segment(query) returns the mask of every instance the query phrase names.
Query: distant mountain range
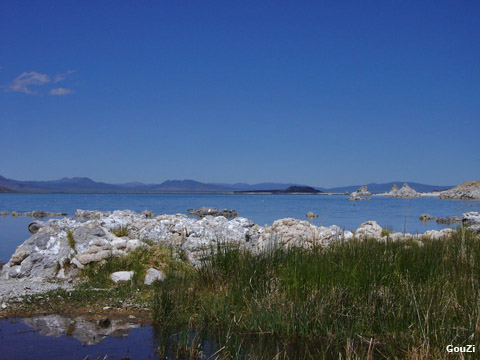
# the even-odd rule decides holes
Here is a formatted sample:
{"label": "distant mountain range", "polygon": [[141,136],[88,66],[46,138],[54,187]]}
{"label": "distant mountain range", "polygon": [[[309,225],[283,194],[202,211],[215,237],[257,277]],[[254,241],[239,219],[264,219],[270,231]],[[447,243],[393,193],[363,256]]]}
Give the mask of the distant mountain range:
{"label": "distant mountain range", "polygon": [[[308,185],[289,183],[264,183],[254,184],[238,183],[234,184],[218,183],[204,183],[192,180],[168,180],[160,184],[146,184],[138,182],[133,182],[122,184],[111,184],[102,182],[98,182],[86,177],[63,178],[58,180],[46,181],[23,181],[15,180],[0,176],[0,192],[19,192],[42,193],[161,193],[165,192],[176,193],[184,193],[188,192],[201,193],[221,193],[241,191],[280,190],[288,188],[292,186],[306,186]],[[373,193],[379,193],[389,191],[394,184],[401,186],[405,181],[399,181],[380,184],[375,183],[367,184],[369,189]],[[446,186],[430,185],[408,182],[409,185],[418,192],[428,192],[436,190],[446,190],[453,186]],[[348,186],[331,188],[313,187],[315,189],[323,192],[350,193],[358,189],[361,185]]]}

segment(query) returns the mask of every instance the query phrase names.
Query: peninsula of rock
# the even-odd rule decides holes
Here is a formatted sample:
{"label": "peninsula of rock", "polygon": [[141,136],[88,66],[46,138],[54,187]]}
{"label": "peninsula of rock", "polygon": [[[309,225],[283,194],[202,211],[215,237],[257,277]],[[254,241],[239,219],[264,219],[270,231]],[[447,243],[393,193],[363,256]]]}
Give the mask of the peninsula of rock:
{"label": "peninsula of rock", "polygon": [[452,199],[469,200],[480,199],[480,179],[475,181],[468,181],[461,184],[451,189],[444,191],[440,193],[439,198],[444,199]]}
{"label": "peninsula of rock", "polygon": [[[37,221],[30,231],[34,234],[17,248],[7,264],[2,268],[1,279],[10,279],[36,278],[45,279],[75,279],[79,270],[91,263],[99,262],[111,256],[123,256],[140,247],[148,248],[153,244],[161,244],[179,249],[192,264],[199,267],[217,246],[232,246],[257,253],[276,246],[288,248],[299,247],[307,249],[317,246],[326,247],[337,241],[347,241],[353,239],[373,238],[382,241],[388,239],[376,221],[366,221],[354,232],[333,225],[328,227],[316,226],[310,222],[291,218],[278,219],[271,225],[260,226],[245,218],[239,217],[229,220],[223,216],[206,216],[200,219],[194,219],[182,214],[156,216],[150,211],[138,213],[128,210],[108,212],[77,210],[75,218],[51,219],[45,222]],[[387,235],[394,241],[405,239],[414,239],[421,241],[421,237],[440,238],[452,234],[452,229],[431,230],[419,235],[400,233],[394,233]],[[480,221],[480,213],[465,213],[462,220],[476,230]],[[128,229],[127,235],[121,237],[117,229]]]}

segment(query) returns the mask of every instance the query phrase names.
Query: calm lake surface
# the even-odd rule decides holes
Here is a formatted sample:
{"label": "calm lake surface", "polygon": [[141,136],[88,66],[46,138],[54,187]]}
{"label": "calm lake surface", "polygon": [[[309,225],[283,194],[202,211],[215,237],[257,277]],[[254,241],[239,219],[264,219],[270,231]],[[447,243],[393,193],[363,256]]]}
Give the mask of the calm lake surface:
{"label": "calm lake surface", "polygon": [[[337,225],[345,229],[354,230],[362,223],[369,220],[375,220],[383,227],[390,227],[395,231],[415,233],[433,229],[439,229],[456,225],[439,225],[434,222],[422,223],[418,219],[422,212],[441,217],[459,215],[469,211],[480,211],[480,201],[440,200],[432,197],[413,199],[395,199],[384,197],[372,197],[371,201],[347,201],[344,195],[244,195],[222,194],[0,194],[0,211],[14,211],[23,212],[37,210],[56,212],[64,212],[73,217],[76,209],[101,210],[111,210],[128,209],[136,211],[151,210],[158,214],[186,213],[187,209],[205,206],[234,209],[243,217],[249,218],[259,225],[271,224],[278,219],[288,217],[303,219],[308,211],[313,211],[319,215],[313,224],[326,226]],[[30,236],[26,226],[33,220],[28,217],[21,217],[1,216],[0,221],[0,262],[5,263],[13,253],[16,247]]]}

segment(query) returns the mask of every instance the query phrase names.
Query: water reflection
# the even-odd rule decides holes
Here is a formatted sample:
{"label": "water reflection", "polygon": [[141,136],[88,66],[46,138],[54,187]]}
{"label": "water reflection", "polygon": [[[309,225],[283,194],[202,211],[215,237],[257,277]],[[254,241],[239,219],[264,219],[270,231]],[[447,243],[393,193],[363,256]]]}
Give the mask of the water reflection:
{"label": "water reflection", "polygon": [[59,315],[46,315],[22,319],[23,323],[32,328],[41,335],[53,337],[57,338],[66,335],[74,338],[87,345],[93,345],[98,343],[109,336],[118,336],[127,335],[131,329],[140,327],[141,325],[129,319],[114,319],[106,318],[99,320],[92,320],[81,316],[73,318]]}
{"label": "water reflection", "polygon": [[[143,326],[128,319],[111,319],[108,324],[81,317],[68,317],[57,315],[48,315],[16,320],[14,319],[0,321],[0,356],[1,360],[18,359],[110,359],[193,359],[197,360],[214,359],[272,359],[276,358],[293,359],[335,359],[347,357],[348,345],[337,343],[331,338],[317,338],[313,343],[297,339],[286,343],[269,333],[253,334],[246,332],[233,332],[228,329],[212,329],[209,325],[197,331],[189,329],[175,329],[159,326]],[[369,350],[369,342],[355,345],[359,358],[367,358]],[[385,350],[377,346],[380,354]]]}

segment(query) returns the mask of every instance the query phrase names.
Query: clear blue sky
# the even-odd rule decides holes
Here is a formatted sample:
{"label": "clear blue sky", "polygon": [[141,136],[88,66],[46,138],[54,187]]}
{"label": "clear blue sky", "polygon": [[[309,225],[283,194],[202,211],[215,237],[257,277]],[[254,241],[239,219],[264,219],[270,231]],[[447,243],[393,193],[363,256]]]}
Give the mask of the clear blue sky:
{"label": "clear blue sky", "polygon": [[194,179],[206,182],[293,182],[321,186],[330,186],[401,180],[447,185],[480,178],[480,1],[121,1],[1,1],[0,6],[0,175],[21,180],[49,180],[67,176],[87,176],[96,180],[116,183],[134,181],[158,183],[168,179]]}

